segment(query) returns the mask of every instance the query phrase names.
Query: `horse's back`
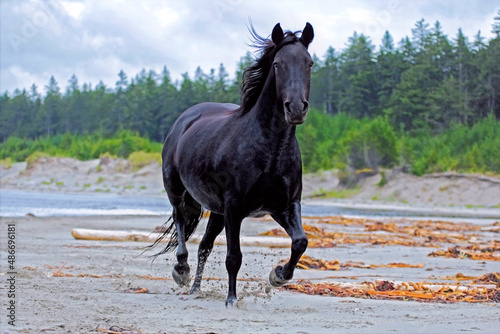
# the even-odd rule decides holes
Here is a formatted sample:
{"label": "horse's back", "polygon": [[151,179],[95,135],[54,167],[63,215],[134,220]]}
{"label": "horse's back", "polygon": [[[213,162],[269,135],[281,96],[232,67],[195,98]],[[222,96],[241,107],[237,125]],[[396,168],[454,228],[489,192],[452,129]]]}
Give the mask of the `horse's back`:
{"label": "horse's back", "polygon": [[163,153],[165,154],[167,150],[177,143],[181,136],[194,124],[198,121],[204,119],[221,117],[226,114],[239,108],[239,105],[228,103],[219,103],[207,102],[194,105],[183,112],[174,123],[167,134],[164,145]]}
{"label": "horse's back", "polygon": [[226,113],[233,111],[239,108],[239,106],[235,104],[227,103],[222,103],[206,102],[204,103],[197,104],[189,108],[182,113],[173,125],[170,132],[177,130],[180,130],[184,132],[191,126],[193,122],[203,117],[214,117],[221,116]]}

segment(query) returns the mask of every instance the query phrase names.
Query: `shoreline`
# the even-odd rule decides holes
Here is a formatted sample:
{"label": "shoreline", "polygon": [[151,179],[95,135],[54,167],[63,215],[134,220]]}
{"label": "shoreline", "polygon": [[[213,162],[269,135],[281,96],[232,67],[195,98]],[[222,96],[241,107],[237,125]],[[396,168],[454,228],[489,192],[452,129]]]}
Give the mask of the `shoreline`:
{"label": "shoreline", "polygon": [[[500,209],[500,178],[471,174],[443,173],[425,175],[420,177],[404,173],[397,169],[384,171],[385,180],[382,186],[382,174],[378,174],[361,178],[354,189],[348,189],[342,186],[337,171],[327,171],[303,175],[303,202],[333,202],[348,206],[355,204],[360,207],[373,204],[381,207],[394,206],[449,208],[450,210],[473,209],[477,211],[484,209]],[[98,159],[87,161],[81,161],[70,158],[52,158],[40,158],[33,163],[15,163],[8,170],[0,165],[0,190],[11,190],[40,192],[73,193],[95,195],[105,194],[153,197],[162,197],[166,198],[161,177],[161,168],[159,164],[153,163],[138,169],[131,167],[125,159]]]}
{"label": "shoreline", "polygon": [[[0,200],[3,204],[0,208],[0,216],[6,217],[21,217],[27,215],[40,217],[85,216],[163,216],[172,213],[166,194],[158,195],[116,194],[80,192],[60,192],[33,190],[12,190],[0,189]],[[302,199],[303,217],[339,215],[349,217],[378,217],[382,219],[392,217],[398,217],[412,219],[434,219],[500,220],[500,208],[486,208],[448,207],[413,205],[402,203],[384,203],[372,201],[359,201],[347,199]],[[16,206],[23,202],[24,207]],[[52,204],[49,206],[45,206],[47,202]]]}

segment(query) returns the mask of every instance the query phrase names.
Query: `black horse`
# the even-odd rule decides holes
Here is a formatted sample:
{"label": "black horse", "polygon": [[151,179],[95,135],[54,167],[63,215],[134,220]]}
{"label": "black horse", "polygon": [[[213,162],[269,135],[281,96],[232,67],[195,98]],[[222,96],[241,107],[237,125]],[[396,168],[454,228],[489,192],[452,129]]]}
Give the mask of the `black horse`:
{"label": "black horse", "polygon": [[198,224],[202,213],[202,207],[210,211],[206,232],[199,246],[197,270],[191,293],[199,290],[205,263],[213,248],[214,240],[225,227],[227,242],[226,268],[228,272],[229,286],[226,304],[232,305],[236,299],[236,278],[242,262],[239,234],[242,220],[246,217],[268,213],[286,230],[292,241],[290,262],[272,269],[269,279],[272,286],[281,286],[291,279],[297,262],[307,248],[308,240],[302,228],[301,215],[302,170],[300,150],[295,135],[296,126],[304,122],[307,113],[312,61],[307,49],[314,36],[313,28],[308,22],[302,33],[284,32],[278,23],[272,30],[272,40],[262,38],[252,29],[255,45],[261,52],[261,56],[243,73],[242,94],[242,105],[211,103],[198,104],[186,110],[176,121],[167,135],[162,153],[163,163],[162,167],[164,186],[173,208],[173,221],[153,246],[166,237],[170,237],[168,244],[158,255],[177,248],[177,260],[172,273],[175,282],[180,285],[190,284],[190,270],[187,260],[188,254],[186,243]]}

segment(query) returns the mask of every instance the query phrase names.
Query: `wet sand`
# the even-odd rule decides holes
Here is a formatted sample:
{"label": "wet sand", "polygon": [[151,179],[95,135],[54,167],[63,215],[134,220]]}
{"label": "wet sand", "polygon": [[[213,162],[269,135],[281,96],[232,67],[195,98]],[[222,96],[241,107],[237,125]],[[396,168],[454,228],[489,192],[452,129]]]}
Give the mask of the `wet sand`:
{"label": "wet sand", "polygon": [[[243,247],[243,264],[240,271],[237,291],[239,299],[235,307],[226,308],[224,304],[227,287],[227,279],[225,267],[225,246],[216,246],[207,264],[201,294],[189,295],[186,288],[178,288],[169,276],[176,257],[171,252],[151,262],[150,253],[141,254],[144,243],[108,241],[75,240],[71,235],[72,228],[151,231],[163,222],[162,217],[116,217],[1,218],[1,237],[3,246],[7,235],[7,224],[15,222],[17,242],[16,282],[17,302],[15,330],[5,325],[5,311],[2,311],[2,330],[24,333],[86,333],[112,331],[147,333],[379,333],[383,332],[410,333],[453,333],[462,332],[495,333],[500,327],[500,303],[443,303],[312,296],[271,288],[267,279],[271,268],[289,256],[289,250],[284,248]],[[332,248],[308,248],[306,255],[325,260],[358,261],[368,264],[385,264],[393,262],[422,263],[423,268],[349,268],[336,271],[296,270],[293,282],[311,278],[315,283],[324,280],[339,282],[360,282],[380,279],[398,281],[427,281],[457,274],[476,276],[500,271],[500,262],[428,257],[437,248],[368,244],[340,244]],[[255,235],[278,227],[277,223],[267,220],[246,219],[243,224],[242,235]],[[191,272],[195,269],[197,244],[189,243]],[[330,228],[355,233],[357,228],[349,226],[335,227]],[[6,280],[5,257],[2,253],[2,281]],[[498,233],[490,233],[480,237],[498,241]],[[6,290],[1,290],[2,310],[5,310]],[[203,233],[203,222],[196,233]],[[444,250],[449,245],[440,245]]]}

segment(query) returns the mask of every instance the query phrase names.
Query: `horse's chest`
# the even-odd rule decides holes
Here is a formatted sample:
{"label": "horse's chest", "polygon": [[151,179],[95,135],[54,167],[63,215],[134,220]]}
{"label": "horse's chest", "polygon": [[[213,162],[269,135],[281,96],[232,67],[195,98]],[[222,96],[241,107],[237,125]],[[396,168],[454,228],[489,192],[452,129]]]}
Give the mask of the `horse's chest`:
{"label": "horse's chest", "polygon": [[247,198],[249,203],[246,203],[254,209],[257,208],[266,211],[279,211],[286,208],[289,204],[300,196],[300,191],[301,187],[300,183],[300,179],[297,179],[285,176],[278,176],[280,177],[264,175],[256,183],[249,193]]}

